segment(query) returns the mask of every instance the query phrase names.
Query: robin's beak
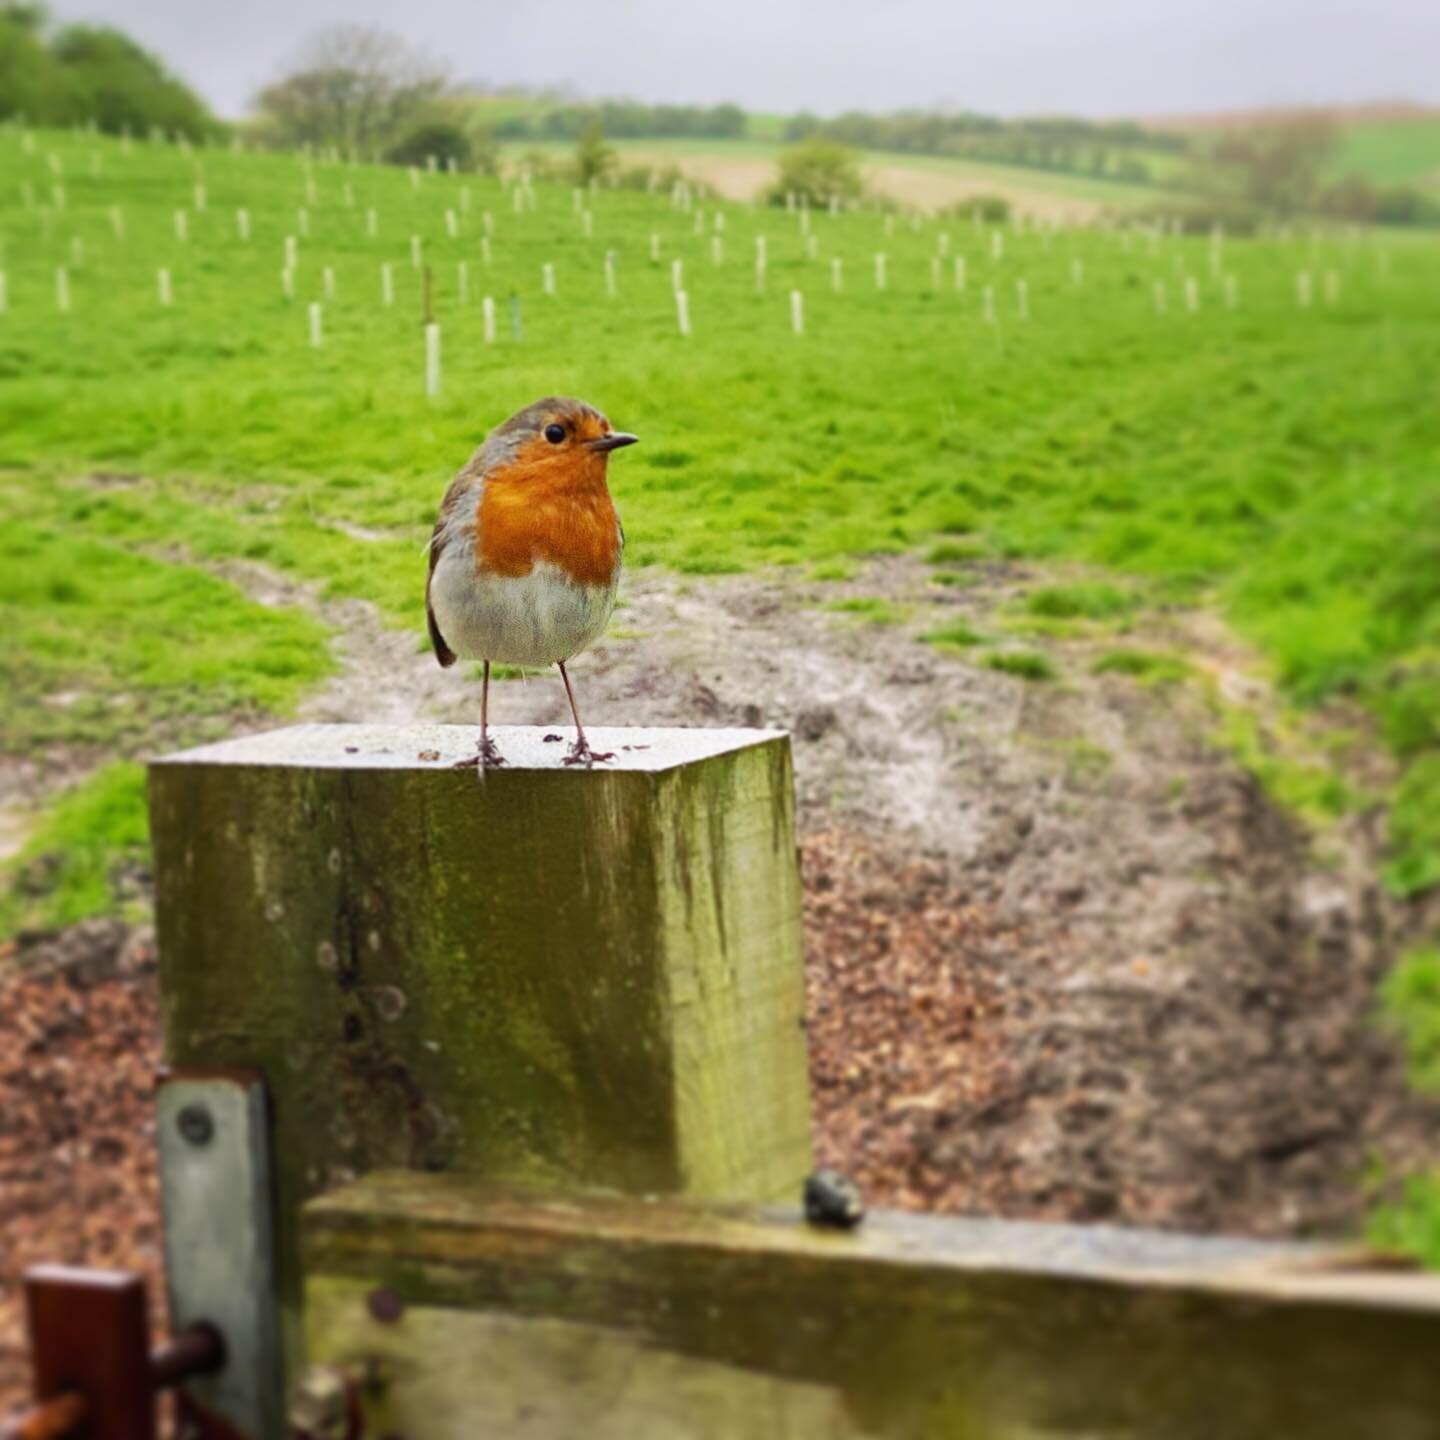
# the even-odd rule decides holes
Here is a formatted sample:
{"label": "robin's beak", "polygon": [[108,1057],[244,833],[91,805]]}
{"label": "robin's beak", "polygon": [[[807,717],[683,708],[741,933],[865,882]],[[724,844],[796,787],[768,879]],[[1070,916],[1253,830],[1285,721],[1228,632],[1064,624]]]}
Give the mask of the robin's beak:
{"label": "robin's beak", "polygon": [[639,437],[633,434],[624,432],[612,432],[588,443],[593,451],[604,453],[636,443]]}

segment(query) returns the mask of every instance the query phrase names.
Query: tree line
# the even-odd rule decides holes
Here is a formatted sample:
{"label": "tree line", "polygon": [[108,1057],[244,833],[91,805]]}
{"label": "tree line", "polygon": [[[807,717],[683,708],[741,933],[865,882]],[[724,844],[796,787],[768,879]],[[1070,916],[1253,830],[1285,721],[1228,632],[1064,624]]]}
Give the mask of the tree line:
{"label": "tree line", "polygon": [[108,133],[146,134],[155,129],[199,141],[222,129],[201,99],[150,53],[118,29],[107,26],[54,23],[47,7],[39,3],[0,3],[0,119],[21,119],[36,125],[69,126],[91,124]]}
{"label": "tree line", "polygon": [[670,104],[649,105],[627,100],[604,100],[591,104],[564,103],[548,108],[514,112],[495,121],[492,133],[501,140],[578,140],[596,121],[610,138],[742,138],[747,134],[748,116],[742,108],[730,102],[707,107]]}
{"label": "tree line", "polygon": [[804,112],[787,121],[782,134],[791,142],[819,139],[866,149],[963,157],[1072,173],[1085,173],[1145,184],[1155,178],[1145,154],[1176,154],[1187,150],[1187,138],[1178,134],[1148,131],[1131,121],[1094,122],[1072,117],[1042,117],[1009,121],[975,113],[902,112],[882,115],[853,111],[826,120]]}

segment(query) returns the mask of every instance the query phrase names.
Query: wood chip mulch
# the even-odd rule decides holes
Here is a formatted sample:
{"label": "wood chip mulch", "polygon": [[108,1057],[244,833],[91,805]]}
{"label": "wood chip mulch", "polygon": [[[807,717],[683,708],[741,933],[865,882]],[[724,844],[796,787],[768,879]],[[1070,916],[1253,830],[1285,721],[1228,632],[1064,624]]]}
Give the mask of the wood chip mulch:
{"label": "wood chip mulch", "polygon": [[28,1366],[23,1353],[23,1301],[18,1278],[28,1264],[47,1261],[136,1270],[149,1277],[153,1319],[161,1303],[158,1181],[154,1161],[153,1101],[155,1069],[160,1055],[155,960],[149,930],[94,920],[75,927],[33,952],[18,969],[0,956],[0,1266],[0,1417],[28,1397]]}
{"label": "wood chip mulch", "polygon": [[952,1153],[942,1167],[932,1158],[953,1125],[988,1114],[1010,1081],[1001,1048],[1006,986],[1003,974],[1037,944],[1027,933],[998,926],[989,905],[960,889],[953,870],[939,863],[897,859],[853,832],[826,831],[808,837],[803,848],[811,1088],[817,1160],[851,1175],[871,1206],[995,1214],[1006,1210],[1011,1186],[1007,1169],[957,1163]]}

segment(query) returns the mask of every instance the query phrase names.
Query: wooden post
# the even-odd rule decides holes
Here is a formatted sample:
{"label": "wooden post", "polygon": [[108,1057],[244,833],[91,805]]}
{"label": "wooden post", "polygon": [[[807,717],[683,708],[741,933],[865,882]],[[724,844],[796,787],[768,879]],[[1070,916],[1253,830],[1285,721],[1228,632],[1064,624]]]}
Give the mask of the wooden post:
{"label": "wooden post", "polygon": [[507,766],[478,779],[453,765],[476,751],[474,727],[306,726],[191,750],[151,765],[150,798],[166,1051],[170,1065],[253,1068],[264,1075],[272,1104],[278,1264],[293,1359],[298,1295],[298,1209],[303,1200],[379,1166],[528,1178],[552,1187],[758,1198],[793,1196],[810,1163],[798,876],[789,739],[776,731],[590,729],[591,745],[616,757],[591,769],[569,769],[543,729],[491,727]]}
{"label": "wooden post", "polygon": [[439,324],[429,319],[424,326],[425,372],[425,393],[431,400],[439,396],[441,388],[441,330]]}
{"label": "wooden post", "polygon": [[1336,1248],[1083,1227],[874,1212],[851,1234],[809,1228],[793,1209],[758,1212],[573,1193],[562,1201],[507,1188],[411,1174],[377,1175],[311,1203],[305,1219],[306,1321],[312,1361],[391,1379],[359,1397],[367,1434],[423,1435],[432,1440],[506,1434],[546,1437],[782,1436],[790,1440],[1132,1440],[1219,1436],[1227,1440],[1423,1440],[1440,1414],[1440,1276],[1372,1269]]}

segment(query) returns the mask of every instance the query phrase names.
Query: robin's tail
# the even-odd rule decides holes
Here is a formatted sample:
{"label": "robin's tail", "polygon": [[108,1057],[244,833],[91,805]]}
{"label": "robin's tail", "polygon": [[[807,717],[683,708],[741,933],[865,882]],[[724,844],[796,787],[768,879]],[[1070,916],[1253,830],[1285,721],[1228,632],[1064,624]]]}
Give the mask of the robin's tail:
{"label": "robin's tail", "polygon": [[449,647],[440,631],[432,608],[427,604],[426,614],[428,633],[437,659],[440,665],[447,668],[455,663],[457,656]]}

